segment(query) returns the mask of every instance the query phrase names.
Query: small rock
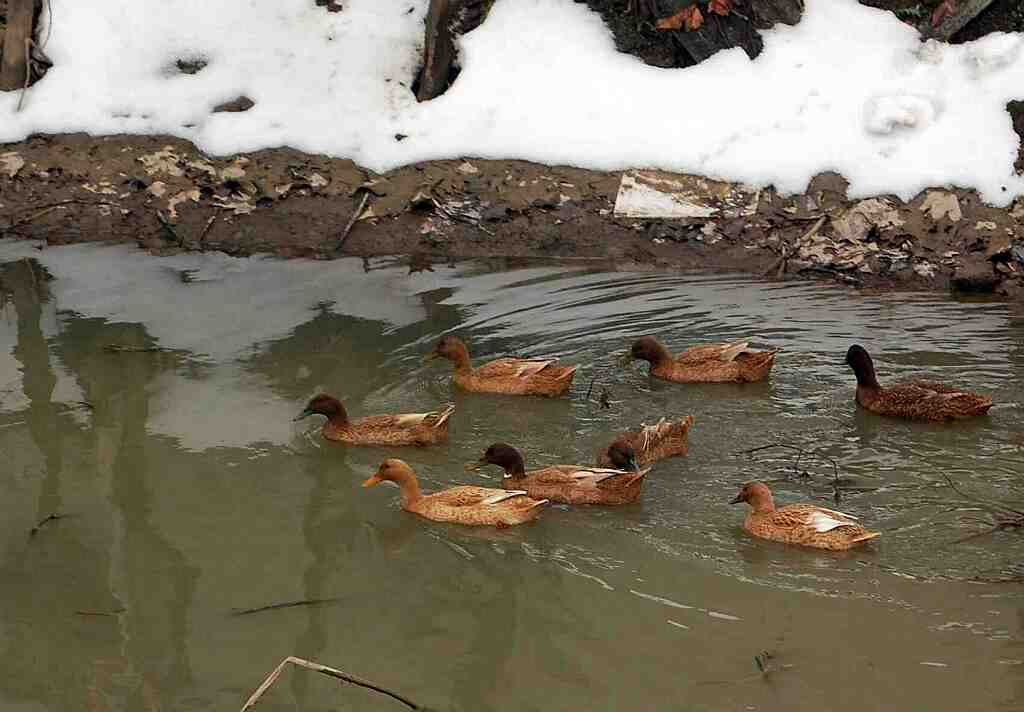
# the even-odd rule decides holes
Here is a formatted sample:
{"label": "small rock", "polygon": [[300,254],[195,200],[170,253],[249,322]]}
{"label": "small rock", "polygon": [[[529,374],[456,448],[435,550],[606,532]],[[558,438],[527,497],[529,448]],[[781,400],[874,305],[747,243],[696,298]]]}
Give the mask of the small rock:
{"label": "small rock", "polygon": [[25,164],[25,160],[16,152],[0,153],[0,173],[6,174],[8,178],[13,179]]}
{"label": "small rock", "polygon": [[455,169],[460,173],[466,175],[470,175],[479,173],[479,169],[476,168],[473,164],[468,161],[464,161]]}
{"label": "small rock", "polygon": [[932,278],[935,276],[935,267],[930,262],[923,261],[913,265],[913,271],[921,277]]}
{"label": "small rock", "polygon": [[993,293],[1000,281],[989,264],[979,261],[973,261],[957,269],[951,281],[952,288],[958,291],[977,293]]}
{"label": "small rock", "polygon": [[249,111],[256,103],[247,96],[242,95],[234,99],[214,107],[213,113],[235,113]]}
{"label": "small rock", "polygon": [[975,230],[983,230],[992,231],[996,230],[998,226],[995,222],[989,221],[978,221],[975,226]]}

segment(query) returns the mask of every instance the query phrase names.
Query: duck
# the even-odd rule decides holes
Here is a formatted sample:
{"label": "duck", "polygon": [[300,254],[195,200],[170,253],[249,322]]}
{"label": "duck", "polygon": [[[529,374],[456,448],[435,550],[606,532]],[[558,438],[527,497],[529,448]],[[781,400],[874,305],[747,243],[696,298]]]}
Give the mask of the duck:
{"label": "duck", "polygon": [[463,341],[453,336],[445,336],[440,340],[435,349],[424,357],[424,363],[440,357],[453,361],[454,367],[453,381],[459,387],[470,392],[557,397],[564,395],[569,390],[578,365],[562,366],[554,359],[535,359],[501,358],[473,368],[467,347]]}
{"label": "duck", "polygon": [[755,481],[744,484],[739,493],[731,500],[732,504],[747,502],[751,508],[743,523],[743,529],[753,536],[779,542],[835,551],[844,551],[863,544],[880,536],[880,532],[869,531],[851,515],[810,504],[794,504],[775,509],[771,489],[762,482]]}
{"label": "duck", "polygon": [[648,471],[636,467],[635,453],[627,446],[615,449],[612,454],[617,469],[577,465],[554,465],[541,469],[527,472],[521,455],[517,449],[507,443],[494,443],[487,448],[477,462],[466,464],[466,470],[477,470],[487,465],[497,465],[504,470],[503,486],[508,489],[513,488],[524,491],[532,497],[568,504],[620,505],[634,502],[639,496],[644,478]]}
{"label": "duck", "polygon": [[596,461],[599,466],[608,467],[612,462],[612,449],[617,448],[630,447],[635,453],[635,461],[638,468],[648,466],[662,459],[678,456],[686,455],[688,451],[688,432],[695,418],[691,415],[675,420],[669,420],[663,417],[653,425],[642,424],[639,429],[627,431],[618,435],[609,446],[598,453]]}
{"label": "duck", "polygon": [[770,350],[751,350],[745,340],[731,343],[694,346],[673,357],[655,337],[646,336],[634,341],[625,361],[644,360],[651,364],[650,375],[664,380],[681,383],[734,383],[755,382],[764,379],[772,369],[778,349]]}
{"label": "duck", "polygon": [[448,437],[448,424],[455,407],[450,403],[438,411],[425,413],[381,415],[350,419],[342,403],[335,397],[325,393],[313,397],[294,420],[298,421],[315,414],[324,415],[327,419],[320,432],[325,439],[352,445],[380,446],[385,445],[408,445],[423,446],[445,442]]}
{"label": "duck", "polygon": [[414,470],[404,461],[397,459],[386,459],[381,464],[375,474],[362,482],[362,487],[367,488],[386,481],[396,483],[399,488],[402,509],[433,521],[478,526],[492,526],[503,528],[526,523],[535,519],[549,500],[531,498],[525,490],[496,489],[471,486],[459,486],[424,495],[421,491]]}
{"label": "duck", "polygon": [[878,382],[871,357],[865,348],[856,343],[848,349],[845,360],[857,377],[856,402],[865,409],[878,414],[914,420],[939,422],[985,415],[994,403],[991,397],[966,391],[934,381],[923,379],[914,379],[901,382],[888,387],[882,387]]}

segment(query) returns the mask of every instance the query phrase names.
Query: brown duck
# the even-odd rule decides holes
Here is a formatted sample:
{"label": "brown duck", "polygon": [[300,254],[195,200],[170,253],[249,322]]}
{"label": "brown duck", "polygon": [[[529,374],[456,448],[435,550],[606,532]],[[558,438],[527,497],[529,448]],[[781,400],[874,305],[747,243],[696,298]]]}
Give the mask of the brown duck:
{"label": "brown duck", "polygon": [[730,503],[747,502],[751,508],[743,522],[743,529],[753,536],[780,542],[836,551],[847,550],[879,537],[881,533],[868,531],[851,515],[809,504],[794,504],[775,509],[770,489],[762,482],[748,482]]}
{"label": "brown duck", "polygon": [[506,472],[502,482],[505,488],[525,491],[530,497],[571,504],[593,504],[616,505],[634,502],[639,496],[644,478],[648,471],[636,468],[635,453],[627,446],[613,447],[611,455],[616,469],[576,465],[555,465],[529,472],[525,470],[523,458],[515,448],[505,443],[494,443],[486,449],[478,462],[467,464],[466,469],[475,470],[487,465],[498,465]]}
{"label": "brown duck", "polygon": [[694,416],[687,416],[674,421],[662,417],[657,424],[643,425],[637,430],[628,431],[618,435],[611,445],[597,454],[597,465],[604,466],[612,465],[611,450],[616,447],[630,447],[635,453],[635,459],[638,467],[644,467],[664,458],[686,455],[688,451],[688,432],[694,421]]}
{"label": "brown duck", "polygon": [[554,359],[535,359],[501,358],[473,368],[467,347],[459,338],[448,336],[441,338],[434,351],[424,357],[425,362],[439,357],[451,360],[455,368],[453,378],[454,383],[465,390],[473,392],[557,397],[565,394],[569,389],[578,366],[562,366]]}
{"label": "brown duck", "polygon": [[449,419],[454,409],[454,405],[449,404],[440,411],[416,414],[377,415],[350,420],[344,407],[338,399],[327,394],[320,394],[311,399],[305,408],[294,420],[299,420],[314,414],[324,415],[327,419],[321,431],[324,438],[352,445],[410,445],[423,446],[447,441]]}
{"label": "brown duck", "polygon": [[467,525],[487,525],[501,528],[521,524],[535,519],[547,501],[530,498],[525,491],[484,488],[472,486],[459,486],[428,495],[422,494],[415,473],[407,463],[398,459],[387,459],[379,467],[376,473],[362,483],[362,487],[372,487],[384,481],[395,482],[399,488],[402,509],[416,514],[429,520]]}
{"label": "brown duck", "polygon": [[696,383],[755,382],[765,378],[773,366],[778,350],[762,351],[748,348],[748,342],[694,346],[673,357],[665,347],[653,337],[643,337],[634,342],[626,360],[645,360],[651,364],[650,375],[669,381],[684,383]]}
{"label": "brown duck", "polygon": [[921,379],[908,380],[885,388],[878,383],[871,357],[861,345],[853,345],[847,351],[846,362],[853,370],[857,378],[856,401],[867,410],[883,415],[926,421],[943,421],[983,415],[993,406],[991,397],[965,391],[933,381]]}

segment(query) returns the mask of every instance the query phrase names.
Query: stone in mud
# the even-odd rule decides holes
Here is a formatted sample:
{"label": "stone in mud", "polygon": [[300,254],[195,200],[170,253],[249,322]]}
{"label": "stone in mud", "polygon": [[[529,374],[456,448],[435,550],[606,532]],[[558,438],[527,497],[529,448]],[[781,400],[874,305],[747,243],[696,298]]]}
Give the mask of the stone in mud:
{"label": "stone in mud", "polygon": [[958,291],[976,293],[993,293],[1001,280],[993,270],[992,265],[985,261],[974,259],[964,264],[958,266],[951,281],[952,288]]}

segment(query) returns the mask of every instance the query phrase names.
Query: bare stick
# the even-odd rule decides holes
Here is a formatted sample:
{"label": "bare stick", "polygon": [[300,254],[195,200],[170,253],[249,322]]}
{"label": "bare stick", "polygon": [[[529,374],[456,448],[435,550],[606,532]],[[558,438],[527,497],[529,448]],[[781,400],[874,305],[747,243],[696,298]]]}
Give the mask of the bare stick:
{"label": "bare stick", "polygon": [[384,694],[402,703],[413,710],[421,710],[421,706],[413,702],[400,694],[366,680],[354,676],[334,668],[293,656],[289,656],[282,661],[267,677],[264,681],[250,697],[240,710],[244,712],[254,706],[264,692],[274,684],[289,663],[362,687]]}
{"label": "bare stick", "polygon": [[72,204],[79,204],[101,206],[121,207],[119,204],[107,201],[93,201],[78,199],[68,199],[40,206],[32,206],[39,209],[35,212],[26,217],[17,219],[12,221],[5,230],[9,230],[32,221],[48,213],[57,208]]}
{"label": "bare stick", "polygon": [[26,37],[24,41],[25,73],[24,83],[20,94],[18,103],[16,107],[16,113],[21,111],[26,93],[31,79],[31,70],[30,49],[32,42],[31,37]]}
{"label": "bare stick", "polygon": [[208,233],[219,215],[219,208],[208,220],[200,234],[198,239],[198,243],[201,247]]}
{"label": "bare stick", "polygon": [[335,250],[340,251],[344,244],[355,223],[363,211],[369,199],[370,191],[364,191],[362,198],[358,206],[346,224],[338,239]]}
{"label": "bare stick", "polygon": [[303,606],[312,606],[335,602],[342,600],[338,596],[333,598],[315,599],[310,599],[276,603],[254,608],[232,610],[231,615],[238,616],[273,610]]}
{"label": "bare stick", "polygon": [[107,344],[103,348],[104,351],[115,353],[152,353],[170,351],[169,349],[154,346],[146,347],[111,344]]}
{"label": "bare stick", "polygon": [[1024,518],[1024,511],[1007,506],[995,501],[986,499],[966,492],[958,487],[951,477],[943,473],[943,476],[947,483],[954,491],[966,500],[987,505],[998,510],[1002,510]]}
{"label": "bare stick", "polygon": [[34,527],[29,532],[29,538],[34,537],[44,525],[51,521],[55,521],[63,518],[68,515],[53,513],[43,519]]}

